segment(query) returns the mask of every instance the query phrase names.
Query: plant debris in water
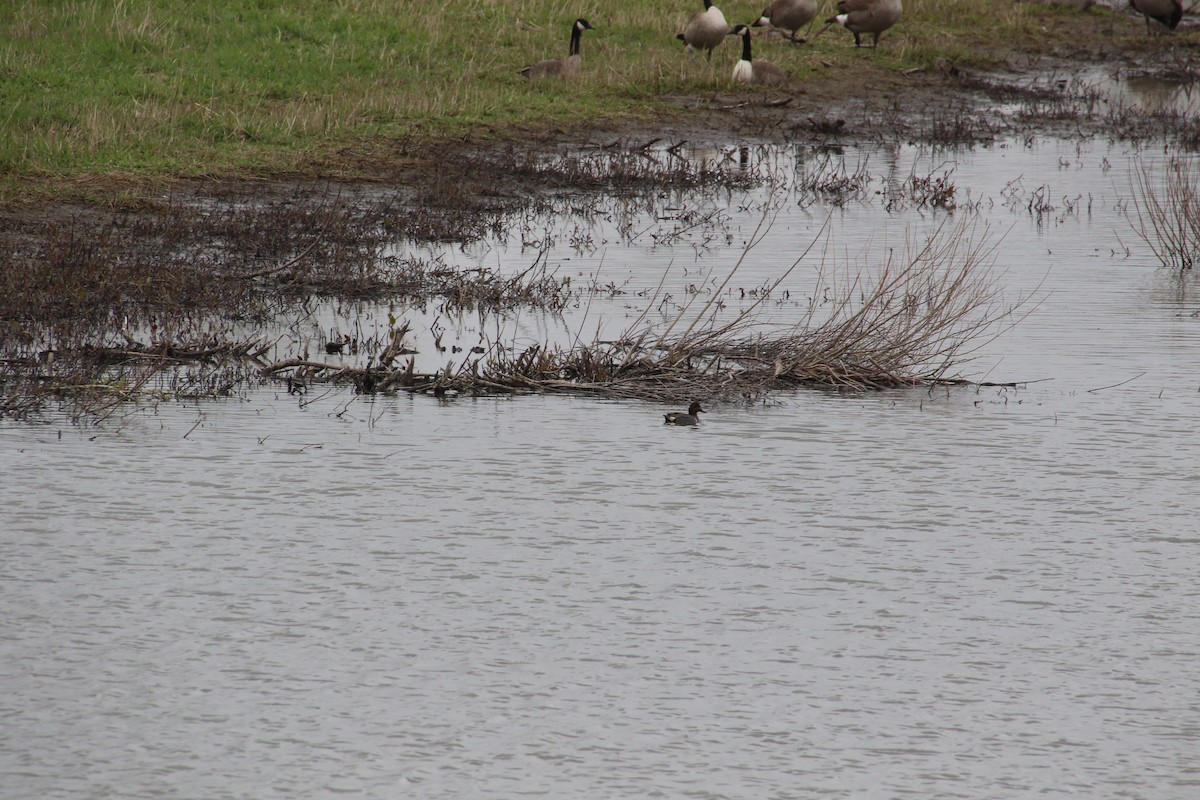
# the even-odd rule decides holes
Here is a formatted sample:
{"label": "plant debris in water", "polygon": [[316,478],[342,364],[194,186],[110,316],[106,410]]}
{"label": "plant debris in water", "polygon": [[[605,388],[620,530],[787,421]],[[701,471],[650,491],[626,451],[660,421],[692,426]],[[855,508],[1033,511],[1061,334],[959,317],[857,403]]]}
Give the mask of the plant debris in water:
{"label": "plant debris in water", "polygon": [[[78,419],[99,420],[140,398],[223,397],[260,381],[276,381],[299,393],[316,384],[352,384],[360,392],[574,392],[645,399],[756,398],[775,389],[804,384],[865,388],[945,380],[960,348],[1002,316],[988,308],[981,323],[974,316],[994,298],[976,287],[986,272],[964,229],[955,227],[950,248],[933,242],[905,265],[887,264],[862,305],[849,312],[865,277],[849,282],[835,312],[824,306],[822,321],[773,335],[755,331],[754,317],[744,314],[731,325],[698,324],[722,295],[715,291],[698,311],[696,292],[664,333],[648,325],[632,327],[616,341],[558,347],[542,343],[518,349],[484,341],[440,371],[419,374],[407,337],[412,331],[402,312],[391,317],[387,334],[369,339],[333,335],[325,346],[327,356],[350,351],[367,359],[353,368],[304,353],[281,359],[268,357],[288,320],[308,315],[315,298],[421,307],[436,300],[440,310],[473,309],[499,314],[524,307],[559,312],[587,292],[620,293],[619,286],[577,285],[547,268],[547,241],[526,241],[530,213],[587,213],[591,197],[616,195],[636,204],[648,194],[669,192],[679,200],[676,226],[688,230],[715,224],[710,215],[685,209],[690,191],[745,189],[777,178],[766,159],[752,159],[745,149],[697,162],[678,149],[652,142],[636,148],[604,146],[551,158],[529,154],[469,165],[477,179],[511,169],[506,187],[538,183],[554,190],[531,195],[471,192],[467,182],[439,181],[425,186],[421,208],[456,210],[475,221],[472,231],[501,231],[539,248],[529,268],[512,276],[482,268],[460,269],[437,257],[401,256],[404,241],[440,239],[445,232],[414,226],[414,206],[398,193],[326,193],[323,197],[220,204],[175,200],[153,213],[134,211],[105,217],[82,215],[53,223],[40,232],[22,228],[5,234],[10,245],[0,256],[0,416],[31,417],[53,401]],[[797,189],[800,201],[852,197],[866,192],[865,164],[853,173],[833,161],[810,172]],[[937,176],[916,176],[894,198],[952,210],[954,191],[949,171]],[[960,276],[951,286],[930,284],[933,269]],[[575,233],[571,246],[589,247],[587,234]],[[774,288],[755,289],[760,304]],[[964,334],[955,325],[972,318]]]}
{"label": "plant debris in water", "polygon": [[409,326],[396,328],[391,343],[366,367],[353,368],[309,359],[289,359],[261,366],[262,373],[285,377],[294,391],[332,382],[353,383],[361,393],[401,390],[435,395],[552,392],[676,402],[696,397],[753,402],[772,391],[800,386],[823,386],[861,390],[920,384],[964,383],[948,373],[977,346],[998,331],[1028,299],[1003,307],[991,273],[992,249],[970,224],[961,222],[907,247],[904,259],[883,264],[875,273],[845,274],[840,282],[822,273],[815,295],[827,300],[811,304],[807,318],[792,328],[767,334],[758,330],[756,311],[788,275],[759,292],[759,299],[730,323],[716,324],[709,313],[738,270],[736,265],[700,309],[682,308],[665,330],[643,324],[645,313],[614,341],[596,341],[567,348],[536,344],[515,352],[494,342],[457,366],[431,373],[417,373],[413,358],[398,361]]}

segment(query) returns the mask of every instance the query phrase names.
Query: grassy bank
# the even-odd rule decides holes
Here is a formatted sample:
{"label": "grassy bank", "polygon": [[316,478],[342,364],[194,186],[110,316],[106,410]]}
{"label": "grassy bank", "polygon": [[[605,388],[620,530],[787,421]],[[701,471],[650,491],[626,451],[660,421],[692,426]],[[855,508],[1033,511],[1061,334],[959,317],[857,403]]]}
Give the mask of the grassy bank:
{"label": "grassy bank", "polygon": [[[556,0],[450,0],[441,4],[400,0],[207,0],[15,0],[0,7],[0,200],[84,177],[122,175],[140,177],[290,173],[356,146],[419,156],[419,145],[445,136],[506,134],[525,126],[604,117],[676,113],[678,105],[663,98],[729,89],[728,74],[737,52],[733,40],[718,51],[711,69],[700,59],[686,59],[674,36],[701,0],[560,3]],[[876,52],[853,49],[848,32],[833,28],[803,48],[763,39],[757,54],[790,69],[795,87],[840,81],[856,91],[869,84],[870,75],[930,67],[941,57],[965,65],[986,64],[1004,48],[1060,48],[1080,38],[1079,19],[1129,36],[1140,32],[1131,18],[1103,11],[1080,12],[998,0],[906,0],[904,18]],[[529,83],[517,75],[521,67],[542,57],[565,55],[569,25],[575,14],[586,16],[598,30],[584,35],[584,72],[574,83]],[[755,19],[765,0],[721,2],[730,23]]]}

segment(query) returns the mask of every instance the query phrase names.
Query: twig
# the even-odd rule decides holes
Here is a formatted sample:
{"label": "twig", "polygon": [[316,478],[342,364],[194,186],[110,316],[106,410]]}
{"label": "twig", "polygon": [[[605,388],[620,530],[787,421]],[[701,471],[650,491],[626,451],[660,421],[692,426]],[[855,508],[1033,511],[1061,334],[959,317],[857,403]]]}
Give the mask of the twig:
{"label": "twig", "polygon": [[1114,384],[1095,388],[1086,390],[1090,393],[1093,393],[1121,386],[1134,381],[1145,375],[1147,372],[1143,372],[1124,381]]}
{"label": "twig", "polygon": [[306,257],[323,239],[323,232],[319,232],[317,236],[307,248],[301,253],[282,265],[258,272],[245,275],[227,275],[221,276],[228,280],[250,280],[271,275],[288,269],[296,264]]}

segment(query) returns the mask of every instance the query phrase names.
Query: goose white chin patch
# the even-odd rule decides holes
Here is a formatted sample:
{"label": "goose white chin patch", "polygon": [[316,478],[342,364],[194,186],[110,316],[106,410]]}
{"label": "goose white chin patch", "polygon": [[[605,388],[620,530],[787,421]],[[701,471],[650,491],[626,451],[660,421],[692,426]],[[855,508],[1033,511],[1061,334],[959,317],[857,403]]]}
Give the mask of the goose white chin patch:
{"label": "goose white chin patch", "polygon": [[848,19],[848,14],[840,14],[835,17],[838,23],[845,26]]}

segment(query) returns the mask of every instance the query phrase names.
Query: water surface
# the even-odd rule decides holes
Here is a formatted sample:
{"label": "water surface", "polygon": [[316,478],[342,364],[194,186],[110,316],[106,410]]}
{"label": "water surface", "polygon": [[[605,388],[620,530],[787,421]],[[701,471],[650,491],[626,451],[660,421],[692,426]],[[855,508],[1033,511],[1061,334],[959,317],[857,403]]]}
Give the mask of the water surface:
{"label": "water surface", "polygon": [[[665,428],[657,404],[551,397],[437,399],[253,390],[235,401],[159,404],[92,430],[63,425],[0,425],[0,465],[4,467],[0,592],[0,795],[48,798],[482,797],[1192,798],[1198,790],[1200,586],[1200,448],[1193,433],[1200,388],[1200,330],[1193,279],[1159,269],[1126,220],[1133,159],[1157,157],[1098,142],[1046,142],[947,152],[901,147],[844,153],[850,173],[865,163],[870,188],[854,203],[802,203],[791,177],[825,164],[803,147],[766,153],[789,179],[783,200],[760,194],[709,198],[725,221],[663,244],[650,237],[630,243],[588,219],[594,247],[552,249],[552,266],[629,288],[559,321],[523,316],[513,336],[573,335],[581,321],[619,331],[661,279],[678,299],[708,270],[717,281],[771,204],[780,214],[738,273],[746,288],[778,276],[831,219],[824,263],[877,264],[881,250],[939,225],[945,210],[885,207],[887,188],[914,174],[947,173],[960,189],[958,215],[973,214],[998,237],[996,267],[1009,298],[1037,291],[1037,307],[962,367],[965,375],[1020,385],[850,394],[809,391],[776,395],[756,407],[714,405],[698,429]],[[798,267],[768,312],[780,323],[802,314],[821,260]],[[453,256],[464,267],[477,257],[514,271],[530,263],[519,243],[488,241]],[[332,312],[313,328],[366,323]]]}

